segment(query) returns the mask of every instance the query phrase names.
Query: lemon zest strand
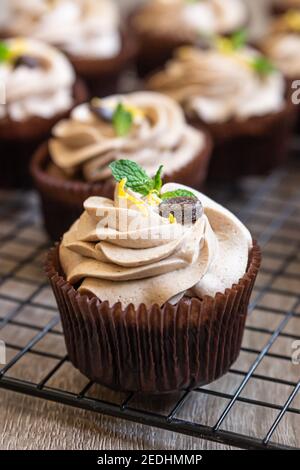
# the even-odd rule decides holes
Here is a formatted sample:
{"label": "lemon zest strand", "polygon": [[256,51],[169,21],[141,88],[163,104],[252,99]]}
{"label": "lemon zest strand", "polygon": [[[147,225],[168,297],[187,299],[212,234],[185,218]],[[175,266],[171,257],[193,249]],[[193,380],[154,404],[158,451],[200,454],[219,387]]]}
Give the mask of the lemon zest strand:
{"label": "lemon zest strand", "polygon": [[139,210],[145,215],[147,216],[148,215],[148,211],[145,205],[144,201],[142,201],[129,194],[125,189],[125,186],[127,182],[127,178],[124,178],[119,182],[118,187],[118,196],[127,200],[131,202],[136,205]]}

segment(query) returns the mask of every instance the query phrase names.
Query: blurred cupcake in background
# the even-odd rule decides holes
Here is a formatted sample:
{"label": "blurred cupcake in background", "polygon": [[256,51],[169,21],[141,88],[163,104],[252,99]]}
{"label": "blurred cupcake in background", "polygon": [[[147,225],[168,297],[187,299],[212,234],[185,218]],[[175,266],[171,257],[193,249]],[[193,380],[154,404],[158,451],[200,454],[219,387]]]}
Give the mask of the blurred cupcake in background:
{"label": "blurred cupcake in background", "polygon": [[239,33],[229,38],[216,38],[212,47],[206,50],[202,50],[191,47],[185,47],[178,50],[173,58],[163,70],[150,77],[147,83],[147,88],[167,94],[183,106],[188,119],[195,127],[204,126],[209,130],[214,140],[214,151],[209,171],[210,178],[225,180],[253,174],[262,174],[266,173],[285,161],[294,113],[291,101],[286,94],[286,85],[283,75],[259,52],[245,45],[243,35]]}
{"label": "blurred cupcake in background", "polygon": [[76,82],[73,68],[65,56],[57,50],[39,41],[19,38],[0,42],[0,80],[2,100],[0,107],[0,151],[1,155],[0,186],[8,188],[30,187],[29,164],[30,158],[36,149],[50,134],[51,129],[56,122],[66,116],[73,107],[86,99],[87,94],[85,88],[80,82]]}
{"label": "blurred cupcake in background", "polygon": [[219,34],[229,34],[244,27],[248,21],[248,10],[242,0],[197,0],[153,0],[148,2],[134,13],[131,20],[132,27],[137,37],[139,46],[138,69],[142,76],[163,65],[171,56],[175,48],[186,44],[195,44],[203,37]]}
{"label": "blurred cupcake in background", "polygon": [[140,164],[153,176],[159,164],[164,165],[164,179],[199,187],[205,178],[211,149],[210,139],[206,133],[187,125],[183,112],[178,104],[167,96],[151,92],[137,92],[129,95],[116,95],[101,99],[97,98],[74,109],[70,119],[59,122],[53,129],[53,138],[38,150],[32,162],[32,173],[41,198],[46,228],[52,239],[58,239],[61,235],[81,213],[84,200],[93,195],[112,197],[114,188],[113,179],[108,165],[112,162],[126,157]]}
{"label": "blurred cupcake in background", "polygon": [[300,49],[300,9],[298,10],[290,10],[286,13],[278,17],[272,22],[270,34],[262,41],[262,49],[270,58],[273,62],[284,74],[287,78],[292,80],[297,78],[300,79],[300,57],[299,53]]}
{"label": "blurred cupcake in background", "polygon": [[[293,82],[300,80],[300,7],[299,10],[290,10],[274,19],[271,25],[271,30],[269,35],[265,37],[262,41],[261,47],[264,52],[283,73],[288,80],[291,91],[299,88],[299,84]],[[299,105],[295,110],[299,111]],[[300,129],[300,118],[298,128]]]}
{"label": "blurred cupcake in background", "polygon": [[2,23],[2,34],[30,36],[39,39],[56,46],[67,54],[79,76],[85,79],[91,91],[91,97],[95,94],[104,96],[115,91],[121,72],[126,68],[133,57],[135,48],[127,32],[123,31],[120,13],[115,2],[111,0],[25,0],[12,0],[7,3],[5,19]]}

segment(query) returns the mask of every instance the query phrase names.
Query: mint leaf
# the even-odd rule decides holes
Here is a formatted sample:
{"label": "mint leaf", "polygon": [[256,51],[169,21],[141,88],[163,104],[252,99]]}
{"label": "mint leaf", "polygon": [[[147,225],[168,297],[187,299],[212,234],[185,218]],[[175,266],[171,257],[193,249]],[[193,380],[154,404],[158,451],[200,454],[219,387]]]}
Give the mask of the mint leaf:
{"label": "mint leaf", "polygon": [[113,115],[112,120],[113,125],[117,136],[122,137],[127,136],[130,131],[132,127],[133,123],[133,118],[132,114],[128,111],[126,109],[122,103],[119,103],[116,108]]}
{"label": "mint leaf", "polygon": [[160,191],[162,187],[162,180],[161,176],[163,171],[163,165],[161,165],[157,171],[155,176],[154,179],[154,187],[153,189],[159,192],[161,192]]}
{"label": "mint leaf", "polygon": [[144,169],[134,162],[130,160],[118,160],[111,163],[109,166],[115,179],[119,182],[126,177],[127,180],[126,187],[132,190],[145,196],[149,194],[150,191],[154,189],[154,180],[148,176]]}
{"label": "mint leaf", "polygon": [[243,29],[236,32],[231,35],[231,40],[234,51],[240,49],[246,45],[247,39],[247,34],[246,30]]}
{"label": "mint leaf", "polygon": [[0,63],[8,61],[8,60],[10,56],[10,51],[8,45],[4,42],[0,42]]}
{"label": "mint leaf", "polygon": [[254,71],[263,77],[265,77],[271,74],[275,69],[274,65],[272,64],[270,60],[263,56],[257,56],[252,62],[252,66]]}
{"label": "mint leaf", "polygon": [[183,189],[178,189],[178,190],[167,192],[160,195],[160,198],[163,200],[179,197],[191,197],[197,199],[197,197],[191,191]]}

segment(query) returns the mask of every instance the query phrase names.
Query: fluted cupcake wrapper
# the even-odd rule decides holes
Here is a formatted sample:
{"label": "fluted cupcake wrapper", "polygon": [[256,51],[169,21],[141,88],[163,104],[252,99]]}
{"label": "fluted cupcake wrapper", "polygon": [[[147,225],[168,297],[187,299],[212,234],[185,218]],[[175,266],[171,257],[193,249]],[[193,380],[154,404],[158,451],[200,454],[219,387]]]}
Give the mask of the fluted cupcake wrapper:
{"label": "fluted cupcake wrapper", "polygon": [[[52,118],[47,119],[36,117],[32,117],[23,122],[18,122],[7,120],[0,120],[0,152],[1,156],[0,179],[0,187],[9,189],[14,188],[32,188],[32,181],[29,170],[30,161],[35,151],[50,135],[52,127],[60,120],[68,116],[70,109],[67,112],[61,113]],[[87,92],[85,86],[81,81],[77,81],[74,88],[74,107],[87,99]]]}
{"label": "fluted cupcake wrapper", "polygon": [[92,380],[110,388],[120,391],[133,391],[149,393],[163,393],[185,389],[191,389],[211,382],[226,373],[238,356],[241,345],[249,300],[261,261],[261,251],[255,242],[249,258],[249,266],[243,278],[224,293],[211,297],[207,296],[200,300],[196,298],[189,300],[184,299],[174,306],[167,303],[162,307],[155,305],[148,308],[143,304],[136,308],[132,305],[122,307],[120,303],[111,306],[95,297],[90,298],[77,292],[65,279],[60,266],[58,245],[47,254],[46,271],[56,298],[62,321],[66,344],[70,360],[81,372]]}
{"label": "fluted cupcake wrapper", "polygon": [[104,97],[118,92],[118,85],[121,75],[134,61],[137,51],[137,46],[134,39],[128,31],[122,31],[122,48],[120,52],[117,56],[110,58],[92,58],[76,56],[68,54],[69,59],[73,65],[78,75],[84,79],[89,89],[90,95],[92,97]]}
{"label": "fluted cupcake wrapper", "polygon": [[289,151],[289,146],[296,119],[296,108],[292,103],[290,87],[287,85],[288,94],[284,108],[279,112],[251,118],[244,120],[232,120],[225,123],[207,124],[196,118],[190,120],[190,124],[197,128],[205,126],[212,136],[214,143],[214,149],[210,163],[208,174],[208,180],[220,180],[220,181],[236,179],[247,176],[254,175],[265,175],[288,161]]}
{"label": "fluted cupcake wrapper", "polygon": [[[109,198],[113,198],[115,183],[111,178],[102,182],[91,183],[78,180],[65,180],[49,174],[46,170],[50,160],[47,142],[38,149],[33,158],[31,164],[31,173],[36,187],[40,196],[45,228],[50,237],[54,241],[58,241],[74,222],[82,214],[84,201],[91,196],[100,196]],[[191,162],[170,174],[164,176],[164,182],[177,182],[200,189],[206,178],[209,160],[211,154],[212,144],[210,136],[205,132],[205,146],[203,150],[191,160]]]}

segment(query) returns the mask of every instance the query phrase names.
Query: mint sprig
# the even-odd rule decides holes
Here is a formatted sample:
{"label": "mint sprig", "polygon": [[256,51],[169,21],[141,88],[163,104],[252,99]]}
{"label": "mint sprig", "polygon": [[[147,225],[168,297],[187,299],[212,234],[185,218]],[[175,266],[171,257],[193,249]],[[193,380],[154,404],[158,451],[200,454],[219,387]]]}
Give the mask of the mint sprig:
{"label": "mint sprig", "polygon": [[241,29],[241,30],[235,32],[231,35],[230,39],[234,50],[238,50],[242,48],[246,45],[248,37],[247,31],[245,29]]}
{"label": "mint sprig", "polygon": [[184,189],[180,189],[173,191],[161,194],[163,165],[161,165],[153,178],[149,177],[143,168],[138,165],[137,163],[130,160],[121,159],[113,162],[109,166],[112,172],[113,177],[119,182],[124,179],[126,179],[126,183],[125,187],[144,196],[146,196],[155,191],[162,200],[164,200],[179,197],[191,197],[196,198],[196,196],[190,191]]}
{"label": "mint sprig", "polygon": [[132,127],[133,123],[133,118],[132,113],[128,111],[122,103],[119,103],[116,108],[113,114],[112,121],[117,136],[122,137],[127,136],[130,131]]}
{"label": "mint sprig", "polygon": [[162,179],[163,165],[161,165],[157,171],[154,178],[154,190],[155,190],[159,193],[160,193],[162,186]]}
{"label": "mint sprig", "polygon": [[3,62],[7,62],[9,60],[10,56],[10,50],[8,46],[5,42],[1,41],[0,44],[0,63]]}
{"label": "mint sprig", "polygon": [[132,190],[145,196],[149,194],[154,188],[155,184],[154,180],[148,176],[144,169],[134,162],[130,160],[125,160],[121,159],[111,163],[109,166],[115,179],[119,182],[125,178],[126,178],[126,187]]}
{"label": "mint sprig", "polygon": [[252,65],[254,71],[262,77],[266,77],[268,76],[275,71],[275,68],[271,61],[267,58],[263,56],[259,56],[253,59],[251,66]]}
{"label": "mint sprig", "polygon": [[191,191],[183,189],[178,189],[178,190],[167,192],[160,195],[161,200],[165,200],[180,197],[188,197],[192,198],[197,199],[196,197]]}

